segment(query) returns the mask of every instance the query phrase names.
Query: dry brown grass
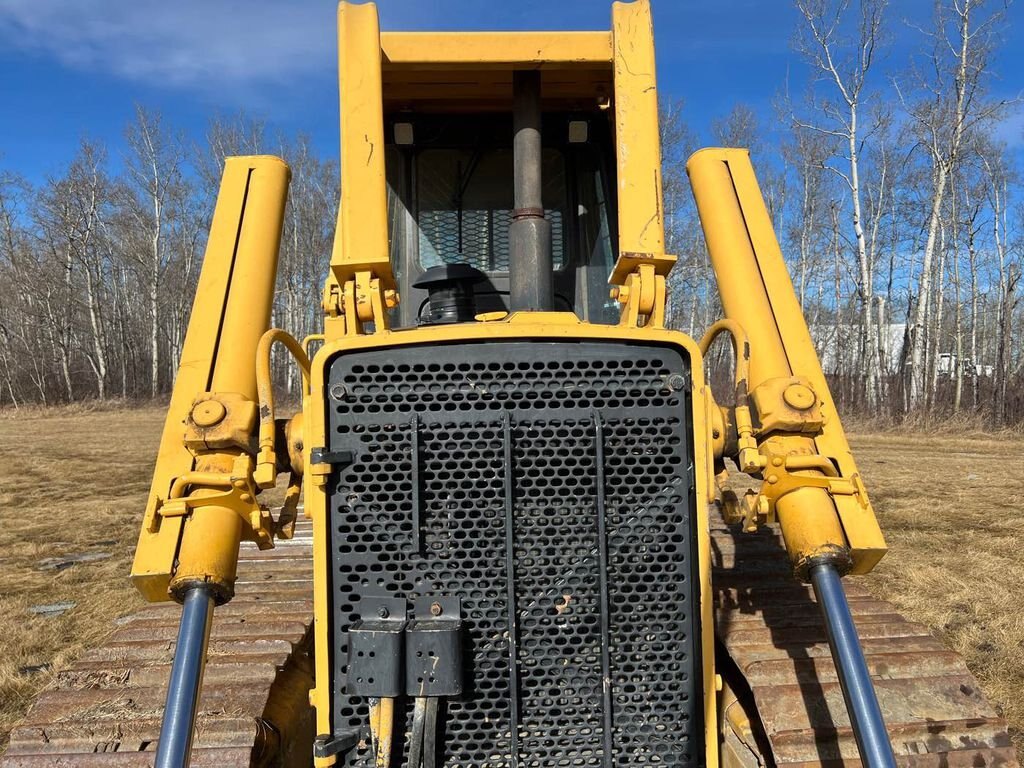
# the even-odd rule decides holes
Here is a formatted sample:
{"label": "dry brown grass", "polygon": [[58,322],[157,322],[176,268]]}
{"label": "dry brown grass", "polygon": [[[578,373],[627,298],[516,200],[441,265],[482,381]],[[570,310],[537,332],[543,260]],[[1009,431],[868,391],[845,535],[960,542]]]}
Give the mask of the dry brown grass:
{"label": "dry brown grass", "polygon": [[[142,604],[128,580],[130,562],[148,489],[164,414],[159,408],[120,409],[76,407],[68,409],[5,411],[0,417],[0,601],[0,753],[5,745],[12,725],[24,714],[34,696],[52,679],[54,672],[110,631],[113,619],[136,609]],[[80,554],[109,556],[58,570],[41,570],[43,560]],[[71,602],[77,604],[62,615],[47,618],[31,613],[30,606]]]}
{"label": "dry brown grass", "polygon": [[963,656],[988,698],[1012,726],[1019,754],[1024,764],[1024,514],[1024,442],[1020,434],[991,437],[928,436],[919,434],[855,434],[850,440],[891,550],[865,582],[874,593],[896,604],[904,615],[931,628],[948,645]]}
{"label": "dry brown grass", "polygon": [[[111,629],[111,620],[142,605],[127,578],[163,417],[163,408],[80,408],[0,413],[0,615],[0,751],[11,727],[54,673]],[[892,550],[866,582],[873,591],[897,604],[909,618],[927,625],[964,656],[989,698],[1020,732],[1024,724],[1024,612],[1024,514],[1024,440],[1007,435],[996,438],[883,433],[854,435],[852,442]],[[43,559],[82,553],[111,553],[107,559],[78,564],[57,573],[38,569]],[[54,619],[32,615],[30,605],[76,602],[77,606]]]}

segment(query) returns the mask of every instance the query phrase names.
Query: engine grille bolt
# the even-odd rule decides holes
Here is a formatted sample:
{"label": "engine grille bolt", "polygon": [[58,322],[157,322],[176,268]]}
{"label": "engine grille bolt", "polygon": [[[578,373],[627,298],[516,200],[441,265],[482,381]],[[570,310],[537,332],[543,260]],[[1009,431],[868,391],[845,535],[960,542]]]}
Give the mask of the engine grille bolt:
{"label": "engine grille bolt", "polygon": [[668,377],[667,383],[670,389],[674,391],[678,391],[683,390],[686,386],[686,378],[681,374],[674,374]]}
{"label": "engine grille bolt", "polygon": [[334,400],[341,401],[347,396],[347,388],[341,384],[334,384],[329,391],[330,395]]}
{"label": "engine grille bolt", "polygon": [[430,611],[431,615],[436,617],[442,615],[442,607],[440,603],[435,602],[430,605]]}
{"label": "engine grille bolt", "polygon": [[390,613],[387,607],[381,606],[377,612],[379,618],[384,619],[389,619]]}

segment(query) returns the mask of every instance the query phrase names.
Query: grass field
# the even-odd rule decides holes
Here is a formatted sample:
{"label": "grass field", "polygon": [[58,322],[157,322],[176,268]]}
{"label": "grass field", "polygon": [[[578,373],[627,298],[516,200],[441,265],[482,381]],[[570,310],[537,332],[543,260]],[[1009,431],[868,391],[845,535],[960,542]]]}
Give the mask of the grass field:
{"label": "grass field", "polygon": [[[0,751],[6,743],[10,729],[56,670],[111,631],[113,620],[143,605],[127,579],[164,416],[157,408],[98,411],[53,410],[0,416],[0,527],[4,537],[0,549],[0,707]],[[75,606],[60,615],[36,615],[32,607],[74,602]],[[81,555],[97,558],[62,568],[54,559]]]}
{"label": "grass field", "polygon": [[1020,436],[999,438],[883,434],[871,435],[857,434],[850,440],[891,550],[865,582],[874,593],[896,604],[907,618],[928,626],[950,647],[962,655],[991,702],[1010,723],[1020,760],[1024,764],[1024,525],[1024,441]]}
{"label": "grass field", "polygon": [[[149,407],[117,410],[55,410],[0,414],[0,623],[0,752],[12,726],[59,667],[102,638],[116,618],[142,605],[126,579],[164,415],[161,409]],[[893,434],[854,435],[852,443],[893,551],[865,581],[878,595],[896,603],[908,618],[926,624],[964,657],[989,697],[1019,733],[1024,727],[1024,631],[1024,514],[1024,439]],[[73,602],[63,613],[38,614],[33,609]]]}

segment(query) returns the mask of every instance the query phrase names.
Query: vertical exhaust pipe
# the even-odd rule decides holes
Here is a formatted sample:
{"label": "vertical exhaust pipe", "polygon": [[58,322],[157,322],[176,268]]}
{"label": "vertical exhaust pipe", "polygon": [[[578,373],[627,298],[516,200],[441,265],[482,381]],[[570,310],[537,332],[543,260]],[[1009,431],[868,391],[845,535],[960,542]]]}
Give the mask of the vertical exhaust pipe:
{"label": "vertical exhaust pipe", "polygon": [[553,307],[553,273],[551,223],[545,218],[542,197],[541,84],[541,73],[536,70],[513,72],[514,126],[514,208],[509,233],[510,309],[514,311],[551,311]]}

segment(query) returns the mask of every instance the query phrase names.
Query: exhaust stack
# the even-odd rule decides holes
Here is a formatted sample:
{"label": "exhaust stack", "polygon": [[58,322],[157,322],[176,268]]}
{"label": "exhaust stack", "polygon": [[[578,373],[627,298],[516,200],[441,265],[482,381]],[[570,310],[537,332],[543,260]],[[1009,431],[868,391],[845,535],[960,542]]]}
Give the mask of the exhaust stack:
{"label": "exhaust stack", "polygon": [[552,274],[553,270],[551,224],[545,217],[542,197],[541,84],[541,73],[537,71],[515,71],[513,75],[514,117],[514,209],[509,231],[510,311],[553,311]]}

